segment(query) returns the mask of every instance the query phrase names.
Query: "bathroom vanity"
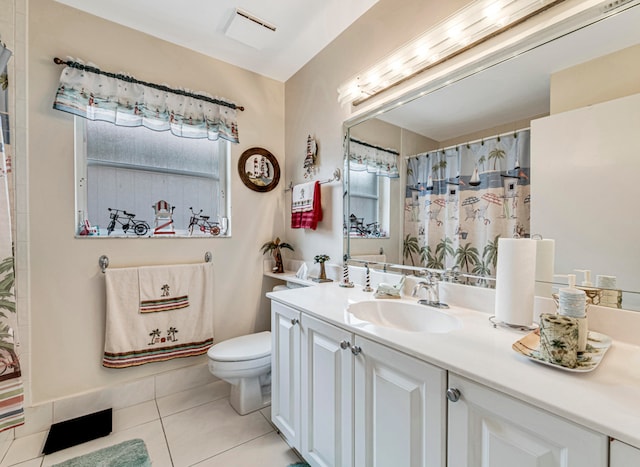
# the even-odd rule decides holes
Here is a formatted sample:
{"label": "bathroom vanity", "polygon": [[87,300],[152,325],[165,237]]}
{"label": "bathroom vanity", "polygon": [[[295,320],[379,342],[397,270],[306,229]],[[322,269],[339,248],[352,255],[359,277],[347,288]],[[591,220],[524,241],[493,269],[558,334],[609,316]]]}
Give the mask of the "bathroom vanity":
{"label": "bathroom vanity", "polygon": [[[345,290],[334,284],[269,293],[272,303],[272,420],[311,466],[367,466],[376,465],[429,466],[510,466],[514,465],[620,467],[638,464],[640,441],[640,408],[636,402],[640,391],[640,346],[615,340],[599,367],[590,372],[579,373],[543,366],[512,351],[511,345],[523,336],[522,332],[491,326],[489,314],[456,305],[450,293],[446,300],[453,306],[445,313],[462,324],[444,332],[414,332],[356,319],[347,311],[348,305],[374,299],[358,287]],[[400,303],[415,304],[403,297]],[[424,307],[425,315],[435,311]]]}

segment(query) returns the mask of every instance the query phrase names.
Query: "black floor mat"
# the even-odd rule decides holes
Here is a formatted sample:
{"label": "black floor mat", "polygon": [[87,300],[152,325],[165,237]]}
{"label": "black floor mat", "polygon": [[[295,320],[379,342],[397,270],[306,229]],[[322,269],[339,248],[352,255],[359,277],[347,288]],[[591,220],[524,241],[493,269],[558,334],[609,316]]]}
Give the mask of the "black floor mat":
{"label": "black floor mat", "polygon": [[112,408],[75,418],[53,424],[51,427],[43,449],[43,454],[48,454],[92,440],[98,438],[106,436],[112,432]]}

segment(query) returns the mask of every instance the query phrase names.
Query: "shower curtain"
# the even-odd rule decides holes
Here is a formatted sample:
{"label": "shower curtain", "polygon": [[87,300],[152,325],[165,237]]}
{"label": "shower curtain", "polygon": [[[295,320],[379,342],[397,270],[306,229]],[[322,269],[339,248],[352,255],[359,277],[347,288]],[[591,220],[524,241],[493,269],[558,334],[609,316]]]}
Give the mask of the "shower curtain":
{"label": "shower curtain", "polygon": [[[498,237],[530,237],[530,171],[529,130],[521,130],[512,134],[460,145],[451,148],[424,153],[409,157],[407,161],[407,181],[405,197],[403,252],[404,264],[440,269],[453,268],[460,272],[483,276],[495,276],[497,257]],[[481,279],[478,285],[493,285]]]}
{"label": "shower curtain", "polygon": [[[6,149],[3,135],[5,119],[0,119],[0,432],[24,424],[23,387],[19,362],[15,349],[15,331],[17,327],[17,321],[14,291],[14,261],[12,235],[10,191],[13,187],[10,182],[11,171],[7,161]],[[10,56],[10,52],[0,44],[0,72],[6,77],[6,65]]]}

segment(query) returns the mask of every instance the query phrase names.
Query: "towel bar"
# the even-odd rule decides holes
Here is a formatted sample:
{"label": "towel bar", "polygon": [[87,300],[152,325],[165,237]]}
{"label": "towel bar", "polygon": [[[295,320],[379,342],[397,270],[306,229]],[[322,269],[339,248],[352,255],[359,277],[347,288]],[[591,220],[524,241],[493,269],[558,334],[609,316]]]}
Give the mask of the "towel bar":
{"label": "towel bar", "polygon": [[[333,174],[332,178],[322,181],[318,182],[321,184],[325,184],[330,183],[336,181],[340,181],[341,177],[341,172],[340,168],[336,168]],[[293,187],[293,182],[290,182],[287,188],[284,190],[285,192],[292,191]]]}
{"label": "towel bar", "polygon": [[[105,272],[109,265],[109,260],[108,256],[102,254],[99,258],[98,262],[102,273],[106,273]],[[212,254],[210,251],[206,251],[204,257],[204,261],[208,263],[212,262],[212,258],[213,258]]]}

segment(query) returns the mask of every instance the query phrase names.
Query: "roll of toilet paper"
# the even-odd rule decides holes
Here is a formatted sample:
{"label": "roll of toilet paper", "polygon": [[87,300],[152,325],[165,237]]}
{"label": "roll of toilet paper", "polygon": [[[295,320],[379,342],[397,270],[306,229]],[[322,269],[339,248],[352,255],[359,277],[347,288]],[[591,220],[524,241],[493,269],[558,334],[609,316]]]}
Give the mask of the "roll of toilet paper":
{"label": "roll of toilet paper", "polygon": [[536,282],[535,287],[535,295],[551,297],[553,292],[552,287],[554,276],[554,274],[555,241],[552,239],[536,239],[536,273],[535,278]]}
{"label": "roll of toilet paper", "polygon": [[555,241],[552,239],[541,239],[536,241],[536,270],[535,279],[538,281],[553,282],[554,271]]}
{"label": "roll of toilet paper", "polygon": [[529,326],[533,325],[533,314],[536,262],[536,240],[522,239],[500,238],[498,242],[498,255],[496,279],[495,314],[496,320],[510,325]]}

